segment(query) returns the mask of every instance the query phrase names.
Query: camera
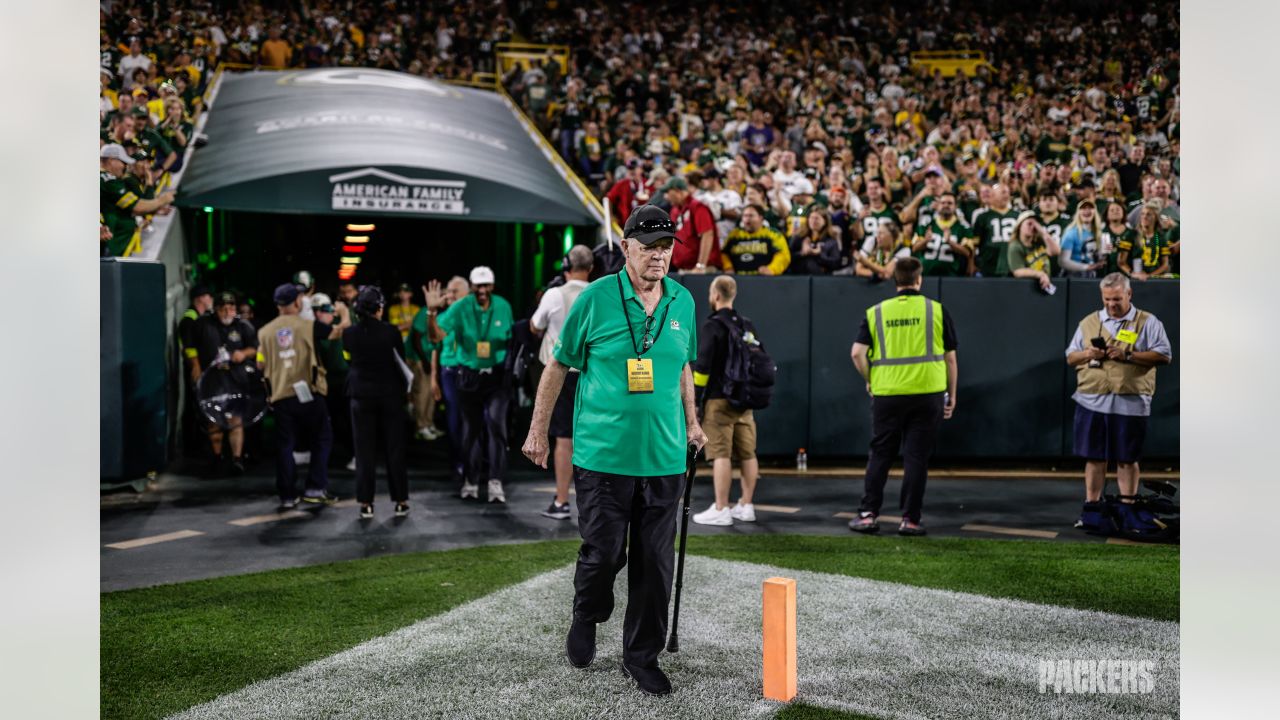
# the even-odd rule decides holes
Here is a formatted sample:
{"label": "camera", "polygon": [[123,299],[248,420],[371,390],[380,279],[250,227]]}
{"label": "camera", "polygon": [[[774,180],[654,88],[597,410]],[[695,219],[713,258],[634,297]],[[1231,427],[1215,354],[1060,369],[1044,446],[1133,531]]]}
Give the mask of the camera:
{"label": "camera", "polygon": [[[1101,337],[1096,337],[1091,339],[1092,346],[1105,352],[1107,349],[1107,342]],[[1101,360],[1090,360],[1087,367],[1094,368],[1099,368],[1103,365]]]}

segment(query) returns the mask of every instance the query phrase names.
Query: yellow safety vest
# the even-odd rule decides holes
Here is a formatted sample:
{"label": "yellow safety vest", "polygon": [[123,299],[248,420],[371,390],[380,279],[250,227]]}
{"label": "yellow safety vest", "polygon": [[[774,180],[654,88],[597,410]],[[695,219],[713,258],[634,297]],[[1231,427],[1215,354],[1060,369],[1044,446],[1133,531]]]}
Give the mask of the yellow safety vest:
{"label": "yellow safety vest", "polygon": [[921,295],[899,295],[869,308],[865,316],[873,336],[870,357],[870,381],[872,396],[912,395],[944,392],[947,387],[947,372],[944,358],[942,305]]}

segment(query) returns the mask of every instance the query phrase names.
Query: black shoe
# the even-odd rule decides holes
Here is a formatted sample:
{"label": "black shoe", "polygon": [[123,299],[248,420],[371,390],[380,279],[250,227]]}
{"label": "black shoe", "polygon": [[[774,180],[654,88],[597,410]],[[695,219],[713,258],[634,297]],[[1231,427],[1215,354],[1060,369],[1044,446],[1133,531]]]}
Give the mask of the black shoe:
{"label": "black shoe", "polygon": [[596,653],[596,624],[587,622],[579,621],[575,619],[572,624],[566,640],[566,650],[568,659],[571,665],[580,669],[588,667],[593,661]]}
{"label": "black shoe", "polygon": [[553,500],[548,509],[540,513],[545,517],[553,519],[564,520],[569,519],[571,515],[570,507],[568,503],[558,504]]}
{"label": "black shoe", "polygon": [[396,517],[405,517],[409,514],[410,508],[409,504],[406,502],[396,503],[394,513]]}
{"label": "black shoe", "polygon": [[361,506],[359,515],[361,519],[372,519],[374,516],[374,512],[372,504],[368,504]]}
{"label": "black shoe", "polygon": [[672,686],[666,674],[656,665],[646,668],[630,666],[624,661],[622,665],[623,673],[637,682],[639,689],[643,692],[650,695],[666,695],[671,693]]}
{"label": "black shoe", "polygon": [[868,511],[862,511],[854,518],[849,521],[848,526],[853,531],[866,534],[877,533],[880,528],[877,515]]}
{"label": "black shoe", "polygon": [[284,512],[296,509],[299,501],[297,497],[291,498],[282,498],[277,510],[280,512]]}
{"label": "black shoe", "polygon": [[903,518],[897,534],[904,536],[914,536],[916,537],[927,535],[926,529],[919,522],[913,521],[907,518]]}
{"label": "black shoe", "polygon": [[230,465],[230,472],[232,476],[242,476],[246,471],[244,459],[242,458],[232,458]]}

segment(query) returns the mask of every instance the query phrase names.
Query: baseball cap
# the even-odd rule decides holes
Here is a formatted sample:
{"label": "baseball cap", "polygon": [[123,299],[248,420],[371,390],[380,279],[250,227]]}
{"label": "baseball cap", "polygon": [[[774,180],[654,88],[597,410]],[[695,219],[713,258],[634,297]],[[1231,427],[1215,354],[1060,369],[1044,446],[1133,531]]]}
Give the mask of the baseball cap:
{"label": "baseball cap", "polygon": [[812,195],[814,192],[814,186],[807,178],[800,178],[792,183],[793,196],[796,195]]}
{"label": "baseball cap", "polygon": [[675,227],[668,212],[652,204],[648,204],[637,208],[628,218],[625,224],[623,232],[624,238],[635,240],[646,246],[651,245],[658,240],[670,237],[675,238]]}
{"label": "baseball cap", "polygon": [[150,116],[149,112],[145,106],[141,105],[136,105],[130,112],[132,116],[137,117],[149,117]]}
{"label": "baseball cap", "polygon": [[223,292],[218,294],[215,305],[219,307],[225,305],[229,304],[233,305],[237,304],[237,299],[234,293],[228,292]]}
{"label": "baseball cap", "polygon": [[128,165],[132,165],[135,161],[124,149],[121,145],[113,143],[102,146],[100,150],[100,159],[116,159],[121,161]]}
{"label": "baseball cap", "polygon": [[192,287],[189,293],[189,298],[192,300],[205,295],[211,295],[212,293],[208,287],[203,285],[197,285]]}
{"label": "baseball cap", "polygon": [[398,292],[413,292],[413,289],[411,285],[407,283],[401,283],[398,287]]}
{"label": "baseball cap", "polygon": [[286,306],[292,304],[304,290],[300,285],[291,282],[280,285],[275,289],[273,295],[274,301],[277,306]]}
{"label": "baseball cap", "polygon": [[314,286],[315,282],[314,277],[308,270],[301,270],[293,275],[292,279],[294,283],[303,286],[304,289],[308,289]]}
{"label": "baseball cap", "polygon": [[315,293],[311,298],[310,304],[313,310],[324,312],[334,312],[334,306],[331,298],[326,293]]}
{"label": "baseball cap", "polygon": [[669,179],[665,185],[661,189],[663,193],[673,189],[682,190],[688,190],[688,182],[682,177],[674,176]]}
{"label": "baseball cap", "polygon": [[477,266],[471,270],[469,278],[470,283],[474,285],[495,284],[495,275],[492,269],[486,266]]}

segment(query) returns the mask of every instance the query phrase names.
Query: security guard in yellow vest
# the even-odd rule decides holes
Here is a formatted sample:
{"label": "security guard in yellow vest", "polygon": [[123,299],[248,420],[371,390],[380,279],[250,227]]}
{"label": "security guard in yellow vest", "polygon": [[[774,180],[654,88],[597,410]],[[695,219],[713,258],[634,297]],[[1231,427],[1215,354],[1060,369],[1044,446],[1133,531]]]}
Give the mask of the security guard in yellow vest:
{"label": "security guard in yellow vest", "polygon": [[879,530],[878,518],[890,467],[900,448],[904,459],[904,477],[900,501],[902,519],[898,533],[902,535],[925,535],[920,519],[929,458],[933,451],[940,420],[952,418],[957,403],[957,341],[950,317],[939,302],[921,296],[922,266],[916,258],[900,258],[893,269],[897,295],[868,309],[852,349],[852,359],[859,373],[867,380],[867,390],[872,399],[872,436],[865,478],[865,489],[857,517],[848,523],[851,530],[870,534]]}

